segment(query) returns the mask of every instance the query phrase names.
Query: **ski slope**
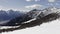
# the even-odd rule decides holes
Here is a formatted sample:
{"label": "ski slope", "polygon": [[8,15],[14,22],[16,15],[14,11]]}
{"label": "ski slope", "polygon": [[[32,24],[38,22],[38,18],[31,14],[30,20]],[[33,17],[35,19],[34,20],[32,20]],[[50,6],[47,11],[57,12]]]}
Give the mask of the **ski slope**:
{"label": "ski slope", "polygon": [[33,27],[20,30],[16,30],[14,31],[1,33],[2,34],[60,34],[60,20],[58,19],[47,23],[44,23],[39,26],[37,26]]}

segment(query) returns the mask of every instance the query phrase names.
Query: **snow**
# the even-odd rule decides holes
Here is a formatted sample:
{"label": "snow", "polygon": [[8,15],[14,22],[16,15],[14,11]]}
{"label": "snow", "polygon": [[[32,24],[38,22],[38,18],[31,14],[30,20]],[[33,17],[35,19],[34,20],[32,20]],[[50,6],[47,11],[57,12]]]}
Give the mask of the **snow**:
{"label": "snow", "polygon": [[30,21],[35,21],[37,19],[35,18],[33,19],[32,19],[21,24],[32,22]]}
{"label": "snow", "polygon": [[5,32],[1,34],[60,34],[60,22],[57,18],[57,20],[52,21],[48,23],[49,22],[45,23],[41,24],[43,25],[33,27],[20,30],[16,30],[12,32],[13,31],[9,32]]}
{"label": "snow", "polygon": [[[60,34],[60,20],[58,19],[53,21],[45,23],[44,23],[39,26],[32,27],[20,30],[10,31],[12,32],[5,32],[1,34]],[[51,13],[54,12],[56,13],[57,11],[59,14],[60,10],[60,9],[58,9],[54,7],[55,8],[52,7],[50,8],[48,8],[45,10],[43,10],[44,13],[42,14],[46,15]],[[30,22],[37,19],[33,19],[31,20],[30,20],[24,23],[26,23]],[[49,11],[45,11],[47,10],[48,10]]]}
{"label": "snow", "polygon": [[44,16],[45,16],[52,13],[57,13],[58,12],[59,14],[60,10],[60,9],[59,9],[55,7],[50,7],[44,10],[43,11]]}

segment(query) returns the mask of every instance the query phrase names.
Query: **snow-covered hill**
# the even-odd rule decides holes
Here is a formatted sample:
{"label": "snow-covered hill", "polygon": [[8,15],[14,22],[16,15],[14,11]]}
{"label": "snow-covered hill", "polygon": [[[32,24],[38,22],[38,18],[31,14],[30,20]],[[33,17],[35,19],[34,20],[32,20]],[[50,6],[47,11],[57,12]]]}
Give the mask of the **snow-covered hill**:
{"label": "snow-covered hill", "polygon": [[16,30],[12,32],[13,31],[6,33],[8,32],[1,33],[4,34],[60,34],[60,20],[56,19],[58,20],[55,20],[50,22],[44,23],[39,26],[37,26],[33,27],[20,30]]}

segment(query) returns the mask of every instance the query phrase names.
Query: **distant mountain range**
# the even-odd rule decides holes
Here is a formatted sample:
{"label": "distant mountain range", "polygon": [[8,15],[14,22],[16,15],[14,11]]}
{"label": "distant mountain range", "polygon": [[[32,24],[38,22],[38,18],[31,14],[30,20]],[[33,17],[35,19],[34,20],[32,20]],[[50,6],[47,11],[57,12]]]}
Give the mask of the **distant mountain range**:
{"label": "distant mountain range", "polygon": [[[49,8],[46,8],[42,10],[34,9],[28,12],[25,14],[18,11],[9,10],[8,14],[5,11],[1,11],[2,14],[1,15],[3,15],[3,18],[4,18],[4,16],[5,16],[5,19],[11,19],[8,23],[4,24],[8,26],[9,25],[10,27],[11,25],[14,26],[14,25],[18,25],[21,24],[21,23],[29,20],[34,18],[37,18],[37,19],[43,18],[43,17],[48,16],[49,17],[48,15],[53,14],[53,13],[58,13],[60,15],[60,9],[59,8],[55,8],[55,7],[49,7]],[[4,15],[8,15],[8,18],[7,18],[7,16]],[[2,16],[1,19],[2,19]],[[12,19],[11,18],[12,18]]]}
{"label": "distant mountain range", "polygon": [[9,11],[0,10],[0,21],[9,20],[10,20],[16,17],[23,16],[25,14],[23,12],[19,11],[7,10]]}

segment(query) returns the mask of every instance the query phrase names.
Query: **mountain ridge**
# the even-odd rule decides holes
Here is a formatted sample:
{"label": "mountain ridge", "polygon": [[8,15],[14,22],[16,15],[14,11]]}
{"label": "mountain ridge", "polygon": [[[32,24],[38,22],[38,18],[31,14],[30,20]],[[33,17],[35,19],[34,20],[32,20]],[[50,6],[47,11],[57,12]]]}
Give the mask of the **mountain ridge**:
{"label": "mountain ridge", "polygon": [[[25,14],[22,15],[21,13],[21,16],[18,16],[12,19],[8,22],[8,24],[11,23],[10,26],[13,22],[13,24],[17,23],[21,23],[26,21],[30,21],[29,20],[34,18],[39,19],[40,19],[44,17],[54,13],[57,14],[59,13],[60,15],[59,11],[60,12],[59,10],[60,10],[60,9],[54,8],[56,7],[51,7],[41,10],[34,9],[30,11]],[[12,12],[13,12],[15,11],[10,10],[11,12],[13,14],[10,15],[14,14]],[[16,14],[17,13],[15,13],[15,14]]]}
{"label": "mountain ridge", "polygon": [[0,10],[0,21],[9,20],[16,17],[24,15],[24,13],[20,11],[19,11],[7,10],[9,11]]}

